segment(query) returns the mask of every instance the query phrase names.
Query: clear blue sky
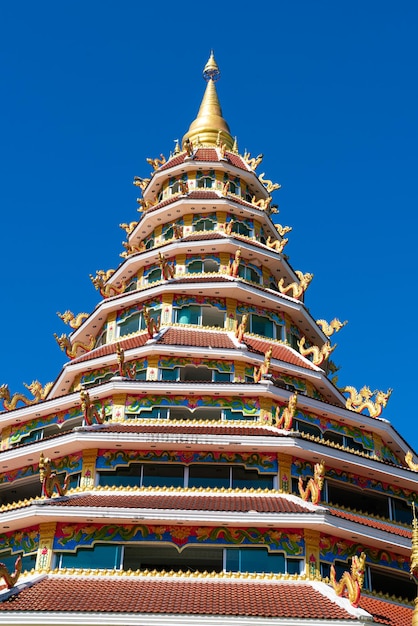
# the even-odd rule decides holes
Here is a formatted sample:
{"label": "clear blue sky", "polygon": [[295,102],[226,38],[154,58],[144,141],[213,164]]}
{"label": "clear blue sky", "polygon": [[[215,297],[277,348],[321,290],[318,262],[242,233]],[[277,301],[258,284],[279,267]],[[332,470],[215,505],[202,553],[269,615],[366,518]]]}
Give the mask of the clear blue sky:
{"label": "clear blue sky", "polygon": [[70,331],[56,315],[56,311],[90,312],[101,299],[88,278],[98,270],[117,267],[125,233],[117,225],[138,219],[134,175],[149,176],[147,158],[169,153],[195,117],[205,86],[200,74],[212,47],[222,73],[218,86],[223,112],[242,150],[266,155],[258,171],[283,185],[273,196],[280,207],[279,222],[294,227],[286,251],[294,268],[315,274],[305,299],[314,317],[350,321],[336,337],[335,362],[341,366],[339,384],[395,390],[383,415],[418,451],[415,338],[418,114],[417,45],[418,2],[308,0],[256,2],[162,3],[98,0],[44,1],[1,2],[0,28],[1,128],[0,177],[1,236],[0,263],[2,270],[0,383],[8,383],[12,393],[23,390],[22,382],[55,380],[65,359],[52,334]]}

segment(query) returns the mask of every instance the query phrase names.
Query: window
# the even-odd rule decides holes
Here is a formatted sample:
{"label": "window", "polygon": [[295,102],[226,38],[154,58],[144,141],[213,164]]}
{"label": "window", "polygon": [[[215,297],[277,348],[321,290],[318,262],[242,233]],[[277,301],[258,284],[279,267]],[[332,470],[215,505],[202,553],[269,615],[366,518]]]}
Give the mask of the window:
{"label": "window", "polygon": [[[117,322],[117,336],[121,337],[133,333],[138,332],[145,329],[145,323],[142,311],[132,310],[125,317]],[[158,322],[160,315],[160,308],[149,308],[149,314],[151,318]]]}
{"label": "window", "polygon": [[60,553],[58,560],[58,566],[60,569],[65,568],[105,569],[122,569],[122,563],[123,546],[119,545],[105,544],[95,544],[93,548],[80,548],[74,553]]}
{"label": "window", "polygon": [[309,423],[297,419],[293,421],[293,426],[296,431],[320,438],[322,438],[322,434],[320,428],[313,424]]}
{"label": "window", "polygon": [[22,555],[22,572],[29,571],[35,567],[36,559],[36,553],[31,555],[23,555],[23,553],[17,554],[19,553],[13,554],[9,551],[0,553],[0,562],[5,565],[9,572],[13,572],[15,568],[15,564],[18,557]]}
{"label": "window", "polygon": [[213,187],[214,187],[214,178],[210,176],[203,176],[197,180],[197,187],[200,188],[204,188],[209,189]]}
{"label": "window", "polygon": [[197,231],[212,231],[215,229],[216,221],[212,218],[201,218],[194,223],[194,230]]}
{"label": "window", "polygon": [[151,270],[150,270],[144,278],[145,278],[148,284],[150,284],[154,282],[160,281],[162,277],[161,269],[159,268],[155,268]]}
{"label": "window", "polygon": [[187,266],[187,273],[198,273],[219,272],[219,262],[211,259],[202,260],[196,259],[189,262]]}
{"label": "window", "polygon": [[239,269],[239,276],[245,280],[250,282],[254,282],[260,284],[262,281],[262,275],[261,271],[254,268],[246,265],[240,264]]}
{"label": "window", "polygon": [[176,310],[176,322],[182,324],[190,324],[223,328],[225,321],[225,312],[220,310],[213,306],[209,305],[205,306],[195,305],[188,305]]}
{"label": "window", "polygon": [[278,324],[272,320],[268,317],[255,314],[250,314],[250,320],[249,329],[251,333],[260,335],[268,337],[274,339],[282,339],[283,329],[282,325]]}
{"label": "window", "polygon": [[232,232],[245,236],[250,237],[252,232],[250,227],[248,225],[241,221],[234,221],[233,225],[232,226]]}
{"label": "window", "polygon": [[302,559],[286,558],[283,553],[268,552],[267,548],[226,548],[225,567],[226,571],[239,572],[255,572],[299,574],[302,570]]}

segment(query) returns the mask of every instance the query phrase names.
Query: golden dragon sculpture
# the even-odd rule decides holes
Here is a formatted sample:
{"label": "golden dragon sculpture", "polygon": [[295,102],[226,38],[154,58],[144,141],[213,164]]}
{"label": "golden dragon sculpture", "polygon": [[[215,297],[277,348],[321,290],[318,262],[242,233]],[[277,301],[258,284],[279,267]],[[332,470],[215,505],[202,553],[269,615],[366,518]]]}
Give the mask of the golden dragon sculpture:
{"label": "golden dragon sculpture", "polygon": [[110,285],[106,284],[109,279],[115,272],[115,270],[111,269],[107,271],[101,270],[96,271],[96,276],[90,275],[90,278],[96,290],[99,290],[103,298],[106,298],[123,293],[126,288],[126,282],[122,281],[119,286],[115,285]]}
{"label": "golden dragon sculpture", "polygon": [[146,159],[147,163],[151,165],[152,167],[155,172],[158,168],[166,163],[166,159],[164,155],[162,154],[161,153],[159,158],[148,158]]}
{"label": "golden dragon sculpture", "polygon": [[310,478],[307,484],[305,489],[303,486],[303,477],[299,475],[298,487],[301,498],[306,502],[310,496],[312,504],[316,504],[320,501],[321,495],[321,491],[323,486],[325,473],[325,468],[324,461],[319,462],[321,463],[316,463],[314,467],[314,476]]}
{"label": "golden dragon sculpture", "polygon": [[288,404],[281,411],[281,407],[277,406],[275,416],[275,425],[277,428],[281,428],[285,430],[291,430],[294,416],[296,411],[297,405],[297,392],[296,392],[290,396],[288,400]]}
{"label": "golden dragon sculpture", "polygon": [[324,343],[320,349],[318,346],[312,346],[305,348],[306,337],[302,337],[298,343],[299,348],[301,355],[307,357],[312,355],[312,361],[315,365],[319,366],[326,360],[337,346],[337,344],[331,346],[330,342]]}
{"label": "golden dragon sculpture", "polygon": [[72,328],[77,329],[82,325],[83,321],[89,317],[89,314],[83,312],[76,315],[68,310],[61,314],[61,313],[57,312],[58,317]]}
{"label": "golden dragon sculpture", "polygon": [[288,226],[283,226],[280,224],[276,223],[275,226],[276,229],[279,235],[283,237],[283,236],[292,231],[292,227]]}
{"label": "golden dragon sculpture", "polygon": [[321,320],[316,320],[316,324],[321,328],[326,337],[331,337],[335,333],[339,332],[348,322],[346,321],[342,322],[335,317],[329,324],[326,320],[320,319]]}
{"label": "golden dragon sculpture", "polygon": [[123,229],[126,233],[129,236],[133,231],[136,227],[138,223],[138,221],[133,221],[128,224],[129,223],[123,223],[119,224],[119,227]]}
{"label": "golden dragon sculpture", "polygon": [[255,195],[254,197],[253,195],[251,202],[252,205],[259,209],[265,211],[269,211],[272,200],[272,197],[270,196],[267,198],[261,198],[257,200]]}
{"label": "golden dragon sculpture", "polygon": [[417,472],[418,470],[418,463],[414,463],[413,460],[413,456],[411,451],[410,450],[406,453],[405,457],[405,461],[409,468],[414,471]]}
{"label": "golden dragon sculpture", "polygon": [[99,411],[94,404],[92,404],[89,394],[85,389],[80,392],[81,408],[83,413],[83,417],[86,424],[90,426],[93,424],[94,419],[98,424],[102,424],[106,418],[104,405],[101,406],[101,410]]}
{"label": "golden dragon sculpture", "polygon": [[304,274],[300,271],[296,270],[296,274],[300,281],[291,283],[285,287],[284,284],[284,278],[282,277],[279,282],[278,286],[280,293],[285,294],[292,290],[292,297],[298,299],[303,295],[313,278],[313,274],[309,273]]}
{"label": "golden dragon sculpture", "polygon": [[243,159],[246,164],[254,171],[262,161],[263,159],[263,154],[260,154],[256,157],[251,158],[251,156],[249,152],[245,152],[243,156]]}
{"label": "golden dragon sculpture", "polygon": [[240,264],[241,260],[241,249],[238,248],[235,253],[234,259],[229,263],[228,270],[228,275],[229,275],[234,278],[238,277]]}
{"label": "golden dragon sculpture", "polygon": [[143,308],[143,315],[147,330],[149,338],[152,339],[154,335],[158,333],[160,329],[160,315],[156,321],[150,314],[149,310],[145,305]]}
{"label": "golden dragon sculpture", "polygon": [[271,180],[265,179],[264,180],[265,173],[263,172],[258,176],[259,180],[266,188],[269,193],[270,193],[281,188],[281,185],[277,183],[273,183]]}
{"label": "golden dragon sculpture", "polygon": [[287,244],[289,240],[288,238],[284,238],[280,240],[278,239],[274,240],[269,236],[266,242],[267,247],[271,249],[273,249],[277,252],[281,253]]}
{"label": "golden dragon sculpture", "polygon": [[244,313],[239,324],[235,320],[235,336],[240,344],[242,342],[244,334],[246,331],[248,320],[248,315]]}
{"label": "golden dragon sculpture", "polygon": [[255,366],[254,369],[254,383],[259,383],[263,376],[266,376],[269,372],[271,363],[272,351],[272,346],[265,352],[265,357],[263,363],[259,367]]}
{"label": "golden dragon sculpture", "polygon": [[140,187],[142,191],[144,191],[151,179],[149,178],[144,178],[136,176],[135,175],[133,182],[134,185]]}
{"label": "golden dragon sculpture", "polygon": [[36,404],[46,399],[49,392],[53,386],[53,382],[49,382],[43,387],[39,381],[35,380],[29,385],[23,383],[26,388],[31,392],[34,397],[33,399],[29,399],[24,395],[16,392],[12,397],[7,384],[0,385],[0,400],[2,400],[4,408],[8,411],[16,409],[18,402],[21,402],[27,406]]}
{"label": "golden dragon sculpture", "polygon": [[337,583],[335,569],[334,565],[331,566],[330,579],[332,585],[337,595],[341,597],[346,590],[349,601],[355,609],[358,607],[364,580],[366,556],[364,552],[362,552],[359,557],[357,555],[353,556],[350,571],[351,572],[345,571],[340,579]]}
{"label": "golden dragon sculpture", "polygon": [[347,386],[341,389],[342,393],[348,393],[349,397],[346,400],[346,408],[354,411],[360,413],[367,409],[371,417],[379,417],[386,406],[392,392],[392,389],[388,389],[386,393],[379,390],[371,391],[369,387],[365,386],[358,391],[353,386]]}
{"label": "golden dragon sculpture", "polygon": [[129,242],[122,242],[122,244],[125,249],[126,250],[119,255],[123,258],[126,258],[134,254],[136,254],[144,251],[145,249],[145,244],[142,240],[139,244],[132,244]]}
{"label": "golden dragon sculpture", "polygon": [[3,579],[5,583],[7,588],[10,589],[15,585],[21,573],[22,569],[22,558],[20,554],[15,561],[15,568],[13,573],[11,574],[8,569],[6,565],[2,562],[0,562],[0,580]]}
{"label": "golden dragon sculpture", "polygon": [[173,278],[175,274],[175,271],[174,264],[170,264],[161,252],[158,252],[158,261],[161,271],[162,277],[164,280],[168,280]]}
{"label": "golden dragon sculpture", "polygon": [[93,335],[89,335],[90,339],[88,344],[84,343],[80,341],[76,341],[72,343],[67,335],[63,334],[59,336],[54,333],[54,337],[56,340],[61,350],[64,351],[69,358],[76,358],[78,350],[82,350],[83,352],[87,352],[91,351],[94,347],[95,343],[95,338]]}
{"label": "golden dragon sculpture", "polygon": [[418,524],[416,516],[416,511],[415,502],[412,502],[413,515],[412,526],[412,549],[410,561],[410,574],[416,579],[418,575]]}
{"label": "golden dragon sculpture", "polygon": [[136,368],[135,364],[128,365],[125,361],[124,352],[119,343],[117,343],[116,347],[118,368],[118,372],[120,376],[124,378],[128,378],[134,380],[136,376]]}
{"label": "golden dragon sculpture", "polygon": [[42,495],[50,498],[56,490],[59,496],[65,495],[68,489],[71,475],[67,474],[63,484],[62,485],[56,472],[51,469],[51,460],[41,453],[39,463],[39,476],[42,487]]}

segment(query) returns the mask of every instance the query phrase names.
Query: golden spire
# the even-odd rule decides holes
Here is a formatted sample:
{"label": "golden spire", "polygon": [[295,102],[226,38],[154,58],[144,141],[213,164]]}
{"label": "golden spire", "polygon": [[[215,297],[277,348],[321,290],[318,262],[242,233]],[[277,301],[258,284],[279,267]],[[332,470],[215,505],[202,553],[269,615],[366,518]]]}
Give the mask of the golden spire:
{"label": "golden spire", "polygon": [[188,131],[184,136],[182,140],[182,146],[187,141],[192,143],[196,148],[198,144],[206,146],[215,146],[223,143],[227,149],[231,150],[234,144],[234,140],[231,135],[229,127],[223,116],[216,89],[215,84],[220,75],[219,67],[216,62],[212,51],[203,71],[203,76],[207,82],[207,86],[196,118],[191,124]]}

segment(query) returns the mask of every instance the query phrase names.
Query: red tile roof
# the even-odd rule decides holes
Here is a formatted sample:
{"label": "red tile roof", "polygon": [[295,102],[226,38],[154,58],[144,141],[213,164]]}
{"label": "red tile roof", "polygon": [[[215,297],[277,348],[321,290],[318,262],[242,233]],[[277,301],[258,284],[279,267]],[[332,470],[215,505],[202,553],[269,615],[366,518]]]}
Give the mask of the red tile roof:
{"label": "red tile roof", "polygon": [[332,515],[371,527],[405,537],[410,538],[412,537],[412,531],[408,528],[395,524],[371,518],[371,517],[346,511],[339,509],[328,507],[329,511]]}
{"label": "red tile roof", "polygon": [[205,331],[182,328],[171,327],[163,334],[159,341],[159,343],[166,345],[182,345],[200,347],[206,347],[226,349],[234,349],[236,346],[226,332],[220,331]]}
{"label": "red tile roof", "polygon": [[382,624],[386,626],[411,626],[413,610],[412,606],[406,606],[395,602],[362,595],[361,597],[359,606],[372,615],[374,619],[373,623]]}
{"label": "red tile roof", "polygon": [[[117,347],[116,349],[117,343],[110,343],[112,344],[107,344],[84,354],[72,360],[73,364],[116,353]],[[147,331],[125,339],[121,338],[119,340],[119,344],[124,351],[143,346],[148,341],[149,337]]]}
{"label": "red tile roof", "polygon": [[[215,148],[198,148],[193,156],[193,161],[211,162],[218,162],[221,160],[218,155],[218,153]],[[240,155],[227,151],[225,153],[226,160],[237,168],[247,171],[249,168]],[[170,168],[184,163],[187,156],[186,152],[176,155],[159,168],[158,171],[163,171]]]}
{"label": "red tile roof", "polygon": [[311,512],[307,507],[302,506],[293,500],[282,496],[238,494],[230,493],[226,496],[205,493],[199,494],[192,492],[183,495],[181,492],[173,493],[148,494],[145,490],[143,493],[130,495],[120,494],[109,492],[105,494],[101,492],[84,494],[75,494],[68,496],[68,499],[52,499],[50,504],[54,506],[77,507],[120,508],[191,510],[227,512],[241,512],[256,511],[260,513],[298,513]]}
{"label": "red tile roof", "polygon": [[[166,434],[205,434],[215,435],[254,436],[264,436],[279,437],[283,436],[282,432],[272,427],[263,427],[250,422],[246,425],[242,424],[234,424],[227,422],[206,423],[201,421],[191,422],[183,422],[171,423],[166,420],[156,420],[156,424],[103,423],[100,427],[100,432],[105,432],[127,434],[163,433]],[[82,430],[96,430],[94,425],[91,427],[86,427]]]}
{"label": "red tile roof", "polygon": [[308,369],[314,369],[314,366],[310,364],[297,353],[288,346],[258,339],[245,335],[244,340],[245,344],[260,354],[264,354],[272,346],[272,358],[279,360]]}
{"label": "red tile roof", "polygon": [[[177,615],[211,615],[273,618],[329,620],[349,620],[353,622],[356,618],[307,583],[282,581],[239,580],[202,578],[185,579],[174,577],[151,577],[69,576],[50,575],[18,591],[16,587],[9,598],[0,603],[0,611],[8,615],[24,612],[100,612],[117,614],[135,613]],[[395,626],[402,626],[398,621]]]}

